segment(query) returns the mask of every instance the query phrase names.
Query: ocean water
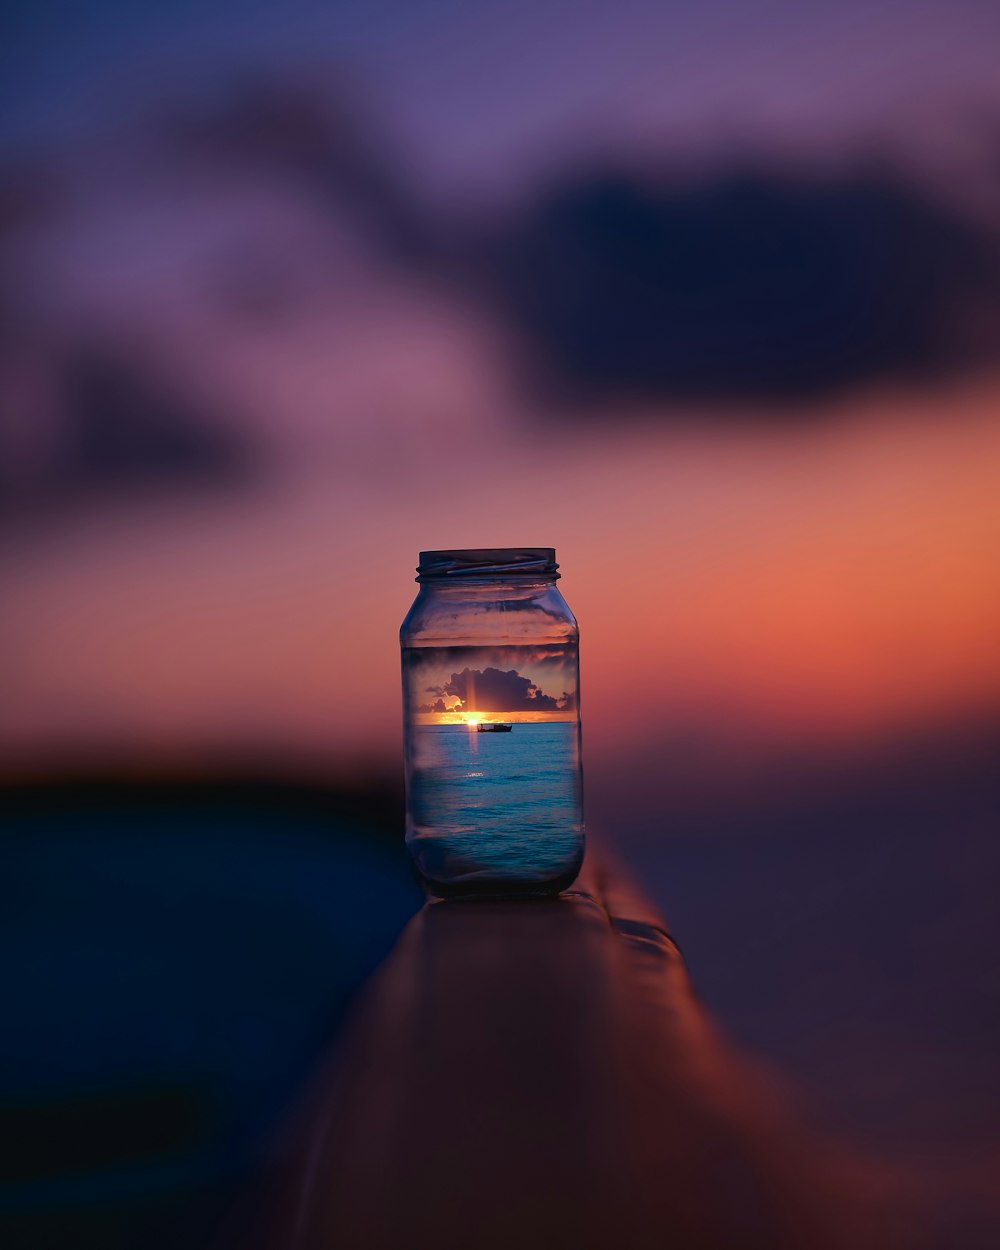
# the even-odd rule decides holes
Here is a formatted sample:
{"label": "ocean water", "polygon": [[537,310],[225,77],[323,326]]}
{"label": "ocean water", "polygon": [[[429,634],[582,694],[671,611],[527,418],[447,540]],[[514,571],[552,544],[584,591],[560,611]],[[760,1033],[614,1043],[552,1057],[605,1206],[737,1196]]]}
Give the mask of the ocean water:
{"label": "ocean water", "polygon": [[407,844],[418,871],[431,888],[443,893],[497,889],[566,887],[578,870],[582,858],[584,837],[579,762],[579,734],[576,722],[515,723],[511,733],[480,733],[464,725],[411,726],[407,829]]}

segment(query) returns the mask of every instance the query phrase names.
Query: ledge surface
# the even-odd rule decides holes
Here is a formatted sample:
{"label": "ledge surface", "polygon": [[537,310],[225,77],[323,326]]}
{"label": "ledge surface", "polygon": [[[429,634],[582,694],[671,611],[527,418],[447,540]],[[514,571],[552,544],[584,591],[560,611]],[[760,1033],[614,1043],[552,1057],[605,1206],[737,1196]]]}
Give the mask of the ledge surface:
{"label": "ledge surface", "polygon": [[682,958],[661,919],[618,868],[591,859],[578,887],[555,900],[430,903],[414,918],[363,996],[326,1072],[306,1098],[287,1175],[237,1240],[264,1250],[402,1250],[519,1247],[783,1247],[892,1247],[898,1235],[859,1195],[848,1165],[797,1126],[773,1083],[722,1039],[693,992]]}

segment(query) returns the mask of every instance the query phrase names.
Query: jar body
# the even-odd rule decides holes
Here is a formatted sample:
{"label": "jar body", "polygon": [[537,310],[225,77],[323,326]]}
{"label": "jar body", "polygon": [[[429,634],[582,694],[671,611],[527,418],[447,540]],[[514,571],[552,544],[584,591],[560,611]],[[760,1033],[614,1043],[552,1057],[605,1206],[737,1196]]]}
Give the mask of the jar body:
{"label": "jar body", "polygon": [[[448,576],[425,579],[401,630],[407,808],[406,841],[416,874],[427,891],[437,897],[556,894],[574,881],[582,862],[584,848],[577,623],[556,586],[554,575],[504,571],[503,551],[490,550],[484,563]],[[429,556],[485,553],[422,553],[422,562]]]}

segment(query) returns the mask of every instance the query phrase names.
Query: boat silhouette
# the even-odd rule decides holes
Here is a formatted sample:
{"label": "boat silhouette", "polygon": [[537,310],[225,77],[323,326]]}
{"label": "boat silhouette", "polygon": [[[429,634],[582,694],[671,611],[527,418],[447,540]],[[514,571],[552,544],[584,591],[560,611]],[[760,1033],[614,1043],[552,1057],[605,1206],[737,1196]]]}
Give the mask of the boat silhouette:
{"label": "boat silhouette", "polygon": [[478,733],[491,732],[495,733],[502,732],[511,732],[513,727],[512,723],[490,723],[480,722],[477,726]]}

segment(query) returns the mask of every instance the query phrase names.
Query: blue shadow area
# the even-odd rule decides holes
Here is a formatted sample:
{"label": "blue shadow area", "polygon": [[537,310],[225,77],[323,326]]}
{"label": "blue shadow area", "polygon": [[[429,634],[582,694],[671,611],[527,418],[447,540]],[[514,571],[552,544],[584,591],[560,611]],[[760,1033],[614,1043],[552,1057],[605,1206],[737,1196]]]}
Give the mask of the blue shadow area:
{"label": "blue shadow area", "polygon": [[238,788],[181,790],[108,787],[54,798],[42,791],[4,803],[3,877],[0,1060],[0,1102],[4,1147],[0,1224],[6,1246],[84,1245],[161,1247],[206,1245],[240,1189],[275,1161],[282,1121],[330,1044],[352,995],[376,967],[421,901],[403,853],[401,824],[367,817],[364,803],[301,802]]}

